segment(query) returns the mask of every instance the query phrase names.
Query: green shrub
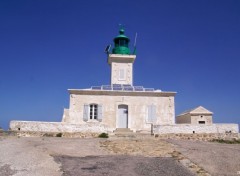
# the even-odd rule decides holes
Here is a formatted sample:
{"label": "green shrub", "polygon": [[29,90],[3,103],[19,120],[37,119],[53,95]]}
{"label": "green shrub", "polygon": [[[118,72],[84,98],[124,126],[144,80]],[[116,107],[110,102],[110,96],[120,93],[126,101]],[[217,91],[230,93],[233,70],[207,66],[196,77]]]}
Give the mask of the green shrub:
{"label": "green shrub", "polygon": [[101,133],[101,135],[100,133],[98,137],[101,138],[108,138],[109,137],[107,133]]}
{"label": "green shrub", "polygon": [[62,133],[58,133],[57,132],[56,137],[62,137]]}

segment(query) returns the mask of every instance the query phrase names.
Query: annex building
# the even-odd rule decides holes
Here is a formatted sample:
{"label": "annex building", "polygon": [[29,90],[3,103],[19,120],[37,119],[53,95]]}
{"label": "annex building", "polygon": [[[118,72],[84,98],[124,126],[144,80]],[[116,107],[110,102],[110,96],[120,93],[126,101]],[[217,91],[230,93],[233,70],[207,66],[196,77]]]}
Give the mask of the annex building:
{"label": "annex building", "polygon": [[[131,53],[129,47],[130,39],[126,36],[123,28],[119,30],[119,35],[114,38],[114,46],[111,52],[108,47],[107,49],[108,63],[111,69],[111,81],[109,85],[92,86],[91,88],[85,89],[69,89],[70,99],[69,108],[64,110],[62,122],[38,122],[16,121],[11,121],[10,126],[11,130],[22,131],[60,132],[91,132],[95,133],[108,132],[114,132],[119,129],[128,129],[134,132],[145,133],[190,133],[194,132],[205,133],[223,133],[227,131],[238,133],[238,124],[221,124],[217,125],[212,123],[212,117],[206,117],[207,113],[212,113],[201,107],[194,110],[199,112],[195,115],[205,117],[192,123],[191,119],[195,119],[194,112],[187,112],[177,117],[177,120],[175,120],[175,103],[174,99],[176,92],[163,91],[152,88],[147,88],[143,86],[134,85],[133,80],[133,69],[134,63],[137,58],[135,52]],[[175,121],[180,123],[182,124],[176,124]],[[207,118],[209,120],[203,120]]]}

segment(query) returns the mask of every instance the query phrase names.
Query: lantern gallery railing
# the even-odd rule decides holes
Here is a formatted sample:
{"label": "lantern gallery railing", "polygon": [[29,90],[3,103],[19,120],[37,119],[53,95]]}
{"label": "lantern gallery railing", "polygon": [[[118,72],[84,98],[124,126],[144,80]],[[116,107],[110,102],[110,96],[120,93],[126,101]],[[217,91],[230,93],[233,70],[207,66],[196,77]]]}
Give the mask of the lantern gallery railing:
{"label": "lantern gallery railing", "polygon": [[145,88],[142,86],[134,86],[126,84],[115,84],[111,85],[107,85],[97,86],[92,86],[91,89],[94,90],[102,90],[117,91],[140,91],[151,92],[155,91],[154,88]]}

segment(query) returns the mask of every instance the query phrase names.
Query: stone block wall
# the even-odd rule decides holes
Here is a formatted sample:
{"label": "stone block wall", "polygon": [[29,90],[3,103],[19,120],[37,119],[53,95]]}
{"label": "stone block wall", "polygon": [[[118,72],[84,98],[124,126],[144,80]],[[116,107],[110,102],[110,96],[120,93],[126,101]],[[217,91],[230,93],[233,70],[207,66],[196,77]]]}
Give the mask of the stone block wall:
{"label": "stone block wall", "polygon": [[238,124],[221,124],[203,125],[205,124],[200,125],[182,124],[177,124],[175,125],[154,125],[154,134],[181,134],[185,134],[204,133],[217,133],[215,134],[222,133],[239,133],[239,129]]}
{"label": "stone block wall", "polygon": [[191,115],[191,124],[197,125],[198,123],[199,125],[199,121],[204,121],[205,123],[205,125],[211,125],[213,123],[212,116],[213,115],[207,115],[201,114],[199,115]]}
{"label": "stone block wall", "polygon": [[10,124],[10,128],[12,131],[31,132],[49,132],[58,133],[62,132],[71,133],[96,133],[111,132],[114,130],[107,127],[109,126],[97,123],[79,124],[73,124],[58,122],[47,122],[27,121],[11,121]]}
{"label": "stone block wall", "polygon": [[155,138],[164,139],[179,139],[201,141],[211,141],[215,139],[232,140],[236,139],[236,140],[240,139],[240,134],[238,133],[201,133],[189,134],[185,134],[179,133],[181,134],[154,134]]}

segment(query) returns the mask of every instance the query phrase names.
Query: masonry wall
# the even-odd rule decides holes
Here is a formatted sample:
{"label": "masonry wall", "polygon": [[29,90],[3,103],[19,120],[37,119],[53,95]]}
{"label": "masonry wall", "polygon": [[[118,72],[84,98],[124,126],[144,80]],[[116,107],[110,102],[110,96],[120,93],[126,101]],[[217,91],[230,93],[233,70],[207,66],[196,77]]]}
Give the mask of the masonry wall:
{"label": "masonry wall", "polygon": [[186,114],[177,116],[176,121],[177,124],[189,124],[198,125],[199,123],[199,121],[205,121],[205,124],[208,125],[212,124],[213,123],[212,116],[213,115],[205,114],[191,114],[190,113]]}
{"label": "masonry wall", "polygon": [[189,133],[187,134],[196,133],[235,133],[239,133],[239,129],[238,124],[221,124],[203,125],[205,124],[200,125],[182,124],[177,124],[175,125],[155,125],[154,128],[154,132],[155,134],[159,134],[178,133],[182,133],[184,134]]}
{"label": "masonry wall", "polygon": [[14,131],[25,131],[48,132],[68,132],[73,133],[77,132],[88,133],[94,133],[111,132],[111,129],[110,129],[106,126],[102,124],[93,123],[85,124],[71,124],[59,122],[48,122],[28,121],[11,121],[10,124],[10,129]]}
{"label": "masonry wall", "polygon": [[205,124],[208,125],[212,124],[212,115],[205,115],[199,114],[201,115],[191,115],[191,124],[197,125],[198,123],[199,125],[199,121],[205,121]]}
{"label": "masonry wall", "polygon": [[69,117],[65,116],[64,122],[74,124],[81,124],[92,123],[92,121],[86,122],[83,121],[83,116],[84,104],[101,104],[103,112],[102,114],[103,118],[102,117],[102,122],[95,121],[95,123],[100,123],[105,125],[109,127],[109,129],[116,129],[118,126],[117,122],[118,118],[118,106],[123,104],[128,106],[128,127],[134,131],[145,130],[150,132],[151,126],[146,120],[147,116],[147,105],[156,105],[156,113],[157,119],[156,124],[162,125],[165,124],[175,124],[175,116],[174,97],[159,97],[137,96],[120,96],[98,95],[85,95],[71,94],[70,98]]}
{"label": "masonry wall", "polygon": [[191,124],[191,118],[190,114],[184,114],[186,115],[177,116],[176,121],[176,123],[180,124],[184,123]]}
{"label": "masonry wall", "polygon": [[[133,75],[131,74],[133,74],[132,70],[133,64],[131,63],[119,63],[113,62],[111,65],[111,84],[128,84],[132,85],[133,80],[131,79],[133,79]],[[120,69],[124,70],[124,79],[119,79],[119,71]]]}

